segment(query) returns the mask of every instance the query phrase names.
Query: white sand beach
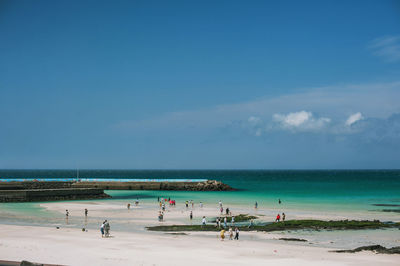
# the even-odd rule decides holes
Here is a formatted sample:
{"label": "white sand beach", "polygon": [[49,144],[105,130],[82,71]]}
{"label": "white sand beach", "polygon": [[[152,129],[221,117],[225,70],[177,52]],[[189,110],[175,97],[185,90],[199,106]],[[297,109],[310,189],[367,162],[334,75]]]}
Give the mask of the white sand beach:
{"label": "white sand beach", "polygon": [[[152,232],[145,230],[145,226],[179,224],[189,224],[188,213],[193,209],[182,206],[168,207],[165,213],[165,222],[161,223],[157,221],[158,203],[140,203],[138,207],[133,205],[129,211],[123,201],[83,201],[81,202],[59,202],[43,203],[39,205],[59,217],[54,223],[41,224],[34,221],[31,226],[0,224],[0,259],[14,261],[26,260],[36,262],[52,264],[73,265],[203,265],[211,264],[236,265],[398,265],[399,255],[386,255],[363,252],[353,254],[333,253],[331,250],[352,248],[373,243],[369,240],[379,240],[377,244],[398,245],[400,230],[389,230],[314,232],[241,232],[239,241],[225,239],[221,241],[217,232],[188,232],[184,234],[171,234],[160,232]],[[193,212],[196,218],[192,223],[198,223],[201,216],[214,217],[218,214],[216,206],[206,206],[202,208],[194,207]],[[100,223],[107,218],[111,224],[111,238],[102,238],[99,229]],[[280,241],[279,237],[292,237],[305,238],[309,242],[301,243]],[[83,213],[84,208],[88,208],[90,214],[86,220],[86,232],[81,229],[85,221]],[[234,214],[244,213],[245,209],[233,206]],[[64,216],[66,208],[70,213],[68,224]],[[272,217],[260,216],[261,220],[268,220]],[[257,210],[258,214],[266,213],[262,210]]]}
{"label": "white sand beach", "polygon": [[288,244],[263,242],[260,238],[252,239],[250,237],[258,233],[242,232],[240,241],[228,240],[222,241],[217,238],[215,233],[190,233],[186,235],[172,235],[161,233],[149,233],[145,234],[120,232],[112,232],[112,238],[101,238],[98,230],[91,230],[84,232],[78,229],[23,226],[0,225],[0,257],[4,260],[12,260],[16,261],[27,260],[36,262],[69,265],[208,265],[212,264],[231,265],[379,265],[398,265],[399,255],[379,255],[368,252],[353,254],[343,254],[331,253],[327,248],[308,247]]}

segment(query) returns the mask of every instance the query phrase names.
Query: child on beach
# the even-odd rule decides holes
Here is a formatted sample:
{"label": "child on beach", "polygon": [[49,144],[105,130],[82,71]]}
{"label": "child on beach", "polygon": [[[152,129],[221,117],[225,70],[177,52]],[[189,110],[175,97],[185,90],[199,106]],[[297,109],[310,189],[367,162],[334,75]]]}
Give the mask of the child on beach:
{"label": "child on beach", "polygon": [[225,231],[223,228],[220,232],[221,241],[223,241],[225,237]]}
{"label": "child on beach", "polygon": [[231,227],[229,227],[229,232],[228,230],[229,234],[229,240],[233,240],[233,231]]}

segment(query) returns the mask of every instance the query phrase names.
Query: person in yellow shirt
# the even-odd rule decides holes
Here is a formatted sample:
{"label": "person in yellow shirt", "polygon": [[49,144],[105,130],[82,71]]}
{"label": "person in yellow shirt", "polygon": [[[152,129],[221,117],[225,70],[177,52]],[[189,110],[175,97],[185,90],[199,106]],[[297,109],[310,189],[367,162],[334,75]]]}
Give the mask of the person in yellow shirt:
{"label": "person in yellow shirt", "polygon": [[225,237],[225,231],[223,228],[220,232],[221,241],[223,241]]}

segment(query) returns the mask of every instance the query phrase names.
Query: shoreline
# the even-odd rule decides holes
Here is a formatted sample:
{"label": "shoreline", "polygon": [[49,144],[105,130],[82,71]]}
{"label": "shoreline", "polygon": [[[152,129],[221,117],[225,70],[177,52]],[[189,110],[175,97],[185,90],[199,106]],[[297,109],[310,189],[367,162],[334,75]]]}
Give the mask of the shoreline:
{"label": "shoreline", "polygon": [[17,261],[26,260],[43,263],[72,265],[185,265],[189,263],[193,265],[218,264],[243,265],[243,259],[246,258],[246,264],[257,265],[263,265],[270,263],[277,265],[331,265],[346,265],[350,264],[365,265],[398,265],[398,256],[394,255],[376,254],[369,252],[363,252],[354,254],[329,252],[333,249],[318,247],[309,247],[301,245],[264,241],[265,236],[251,232],[242,232],[239,241],[231,240],[222,241],[216,238],[216,234],[209,233],[205,234],[174,235],[160,234],[142,234],[111,231],[111,238],[101,238],[98,230],[90,230],[84,233],[78,229],[66,228],[59,229],[43,227],[0,225],[0,233],[2,237],[0,241],[0,259]]}

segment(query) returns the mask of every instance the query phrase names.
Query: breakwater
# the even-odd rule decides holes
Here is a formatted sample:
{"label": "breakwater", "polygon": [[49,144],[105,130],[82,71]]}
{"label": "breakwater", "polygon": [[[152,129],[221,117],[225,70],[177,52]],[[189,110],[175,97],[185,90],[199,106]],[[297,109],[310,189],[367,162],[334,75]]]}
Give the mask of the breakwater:
{"label": "breakwater", "polygon": [[41,201],[64,200],[74,200],[97,199],[110,198],[110,196],[104,193],[103,189],[84,188],[82,189],[73,188],[75,189],[67,188],[62,188],[60,189],[41,189],[19,190],[0,190],[0,202],[22,202]]}
{"label": "breakwater", "polygon": [[104,192],[104,190],[164,190],[187,191],[227,191],[234,190],[232,187],[216,180],[208,180],[196,182],[182,182],[178,181],[170,182],[130,181],[126,182],[112,181],[27,181],[14,181],[0,182],[0,202],[42,201],[57,200],[74,200],[107,198],[111,197]]}
{"label": "breakwater", "polygon": [[80,188],[94,188],[108,190],[166,190],[189,191],[229,191],[234,189],[228,185],[216,180],[209,180],[196,182],[182,181],[175,181],[171,182],[167,181],[166,182],[154,181],[129,181],[125,182],[115,181],[45,181],[18,181],[0,182],[0,190],[42,189]]}

